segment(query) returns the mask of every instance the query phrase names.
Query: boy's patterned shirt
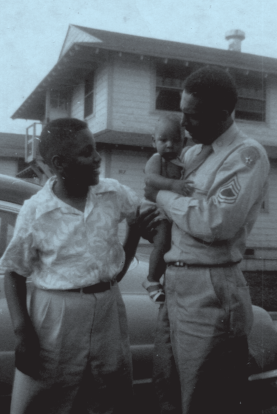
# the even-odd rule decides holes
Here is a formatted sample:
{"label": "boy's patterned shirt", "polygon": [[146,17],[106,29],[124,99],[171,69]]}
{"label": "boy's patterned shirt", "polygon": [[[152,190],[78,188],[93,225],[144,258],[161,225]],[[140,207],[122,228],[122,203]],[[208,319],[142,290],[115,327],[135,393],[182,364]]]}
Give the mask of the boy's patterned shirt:
{"label": "boy's patterned shirt", "polygon": [[139,202],[138,198],[132,190],[113,179],[101,179],[98,185],[89,187],[85,210],[82,212],[68,205],[55,196],[52,190],[55,178],[53,176],[38,193],[24,203],[18,216],[13,237],[1,260],[0,265],[25,277],[30,276],[37,287],[47,289],[69,289],[83,287],[103,281],[110,281],[121,271],[125,258],[124,250],[118,239],[118,223],[125,219],[129,225],[136,219]]}

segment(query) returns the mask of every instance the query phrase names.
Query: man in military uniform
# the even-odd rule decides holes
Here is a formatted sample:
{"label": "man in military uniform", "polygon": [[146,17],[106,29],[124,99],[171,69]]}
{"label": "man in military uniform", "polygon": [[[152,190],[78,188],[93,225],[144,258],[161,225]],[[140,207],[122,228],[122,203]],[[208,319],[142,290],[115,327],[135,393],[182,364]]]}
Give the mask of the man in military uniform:
{"label": "man in military uniform", "polygon": [[243,256],[247,238],[258,215],[266,187],[269,165],[265,150],[258,142],[243,135],[234,122],[232,115],[237,99],[236,87],[230,75],[221,69],[206,67],[193,73],[187,78],[181,100],[181,109],[183,113],[183,125],[197,144],[184,153],[185,179],[190,180],[195,192],[190,198],[166,191],[159,191],[147,185],[145,189],[145,195],[163,209],[172,224],[172,239],[171,248],[164,256],[167,266],[165,277],[166,301],[159,314],[154,356],[154,381],[162,413],[199,414],[203,413],[226,414],[241,412],[239,403],[246,376],[245,370],[248,356],[247,335],[250,331],[252,322],[252,310],[248,287],[239,266]]}

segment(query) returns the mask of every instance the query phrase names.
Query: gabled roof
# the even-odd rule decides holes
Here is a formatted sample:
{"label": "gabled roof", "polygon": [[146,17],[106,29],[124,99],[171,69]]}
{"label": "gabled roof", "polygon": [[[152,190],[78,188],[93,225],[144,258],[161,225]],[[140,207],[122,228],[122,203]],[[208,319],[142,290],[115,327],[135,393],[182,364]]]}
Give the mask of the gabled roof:
{"label": "gabled roof", "polygon": [[14,118],[41,120],[45,113],[45,93],[48,88],[68,88],[79,82],[88,72],[93,70],[95,65],[102,60],[106,59],[109,53],[131,54],[155,60],[165,59],[169,61],[180,62],[194,62],[204,64],[218,65],[224,67],[277,75],[277,59],[238,52],[169,41],[124,34],[72,25],[70,25],[64,42],[58,62],[12,116]]}
{"label": "gabled roof", "polygon": [[25,158],[25,136],[21,134],[4,133],[0,133],[0,157]]}
{"label": "gabled roof", "polygon": [[124,34],[113,32],[72,25],[68,33],[68,39],[70,36],[70,31],[72,27],[90,36],[95,40],[89,41],[94,44],[96,48],[129,53],[140,54],[145,56],[180,60],[185,61],[191,61],[224,66],[229,67],[239,68],[277,74],[277,59],[233,51],[219,49],[183,43]]}

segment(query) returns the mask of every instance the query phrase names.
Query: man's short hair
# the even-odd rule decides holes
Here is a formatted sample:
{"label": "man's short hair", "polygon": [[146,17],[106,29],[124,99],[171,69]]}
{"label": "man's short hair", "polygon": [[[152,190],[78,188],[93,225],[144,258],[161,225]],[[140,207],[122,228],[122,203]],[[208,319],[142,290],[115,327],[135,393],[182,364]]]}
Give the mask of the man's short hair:
{"label": "man's short hair", "polygon": [[189,94],[191,94],[201,100],[212,109],[221,109],[226,110],[231,114],[234,109],[238,99],[237,90],[234,80],[231,75],[221,68],[206,66],[192,73],[184,82],[184,91]]}
{"label": "man's short hair", "polygon": [[52,121],[47,124],[42,131],[40,138],[39,147],[39,151],[46,164],[51,165],[51,160],[54,155],[65,155],[70,145],[70,141],[74,140],[77,132],[88,128],[87,123],[78,119],[72,118],[60,118]]}

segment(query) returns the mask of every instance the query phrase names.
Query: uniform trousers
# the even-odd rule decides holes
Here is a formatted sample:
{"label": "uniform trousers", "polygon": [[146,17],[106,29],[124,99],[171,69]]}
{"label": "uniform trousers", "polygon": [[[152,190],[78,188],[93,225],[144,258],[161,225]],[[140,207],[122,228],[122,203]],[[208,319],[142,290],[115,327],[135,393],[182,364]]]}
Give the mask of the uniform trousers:
{"label": "uniform trousers", "polygon": [[11,414],[80,414],[84,413],[97,414],[126,414],[132,412],[132,366],[125,306],[116,282],[108,291],[92,294],[64,291],[47,291],[35,288],[31,296],[30,316],[38,336],[40,344],[39,367],[39,378],[36,380],[16,370],[13,391],[11,407]]}
{"label": "uniform trousers", "polygon": [[170,413],[195,414],[207,413],[220,414],[231,414],[240,412],[240,398],[247,381],[246,369],[248,356],[247,335],[250,331],[253,319],[251,301],[248,287],[240,269],[237,265],[222,267],[180,267],[168,266],[165,276],[165,284],[166,302],[160,307],[155,341],[154,358],[154,385],[162,414]]}

